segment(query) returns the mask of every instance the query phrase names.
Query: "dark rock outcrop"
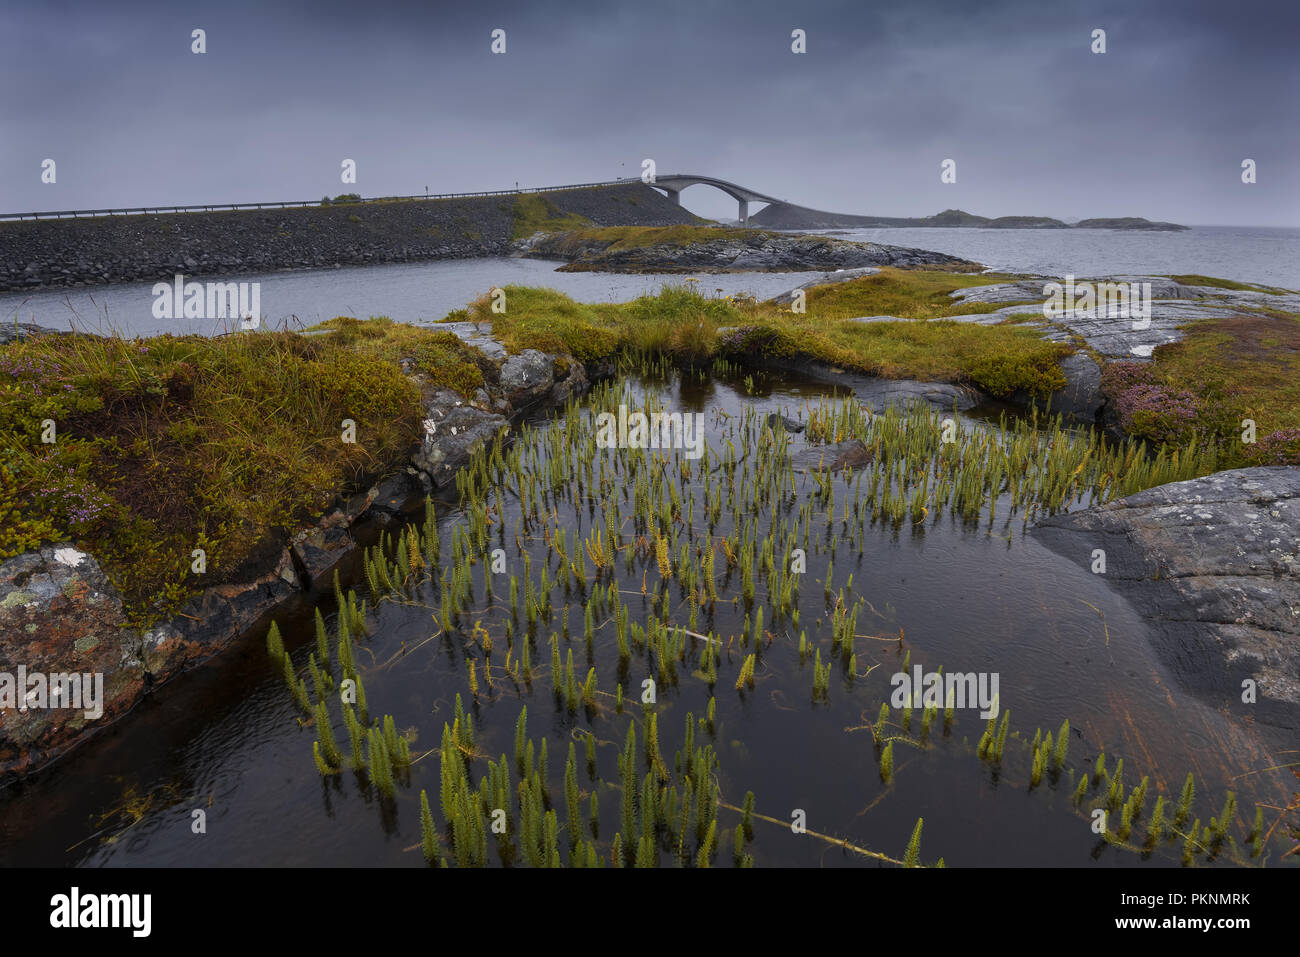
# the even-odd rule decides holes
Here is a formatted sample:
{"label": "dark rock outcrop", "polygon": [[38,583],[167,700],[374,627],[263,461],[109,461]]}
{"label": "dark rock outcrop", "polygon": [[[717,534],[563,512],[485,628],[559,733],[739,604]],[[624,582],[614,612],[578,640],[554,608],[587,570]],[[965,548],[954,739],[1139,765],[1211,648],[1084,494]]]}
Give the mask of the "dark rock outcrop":
{"label": "dark rock outcrop", "polygon": [[933,266],[968,271],[981,268],[978,264],[942,253],[913,248],[840,240],[823,236],[799,236],[755,230],[733,231],[711,234],[702,231],[699,240],[650,243],[613,249],[618,240],[564,232],[533,237],[525,247],[525,256],[568,261],[562,271],[650,272],[654,273],[828,270],[886,266],[906,267]]}
{"label": "dark rock outcrop", "polygon": [[1257,681],[1259,719],[1294,727],[1300,719],[1300,467],[1263,467],[1224,471],[1203,478],[1156,487],[1102,506],[1046,518],[1035,527],[1032,534],[1054,550],[1091,569],[1094,549],[1105,551],[1105,578],[1113,583],[1151,623],[1161,653],[1187,685],[1213,699],[1240,703],[1244,679]]}
{"label": "dark rock outcrop", "polygon": [[57,335],[64,334],[62,330],[45,327],[29,323],[10,323],[0,322],[0,346],[32,337],[44,335]]}

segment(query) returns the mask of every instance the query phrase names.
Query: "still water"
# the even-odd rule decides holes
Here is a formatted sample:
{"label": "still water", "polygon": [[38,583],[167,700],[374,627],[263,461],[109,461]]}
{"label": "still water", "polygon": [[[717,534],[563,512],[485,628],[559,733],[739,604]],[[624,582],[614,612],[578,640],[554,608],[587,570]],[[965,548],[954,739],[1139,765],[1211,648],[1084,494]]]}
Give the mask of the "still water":
{"label": "still water", "polygon": [[[1174,800],[1188,771],[1196,772],[1198,817],[1216,814],[1226,786],[1236,789],[1241,818],[1249,822],[1257,800],[1286,801],[1286,775],[1251,773],[1285,763],[1273,743],[1187,695],[1152,652],[1144,622],[1103,580],[1024,536],[1020,520],[976,527],[938,516],[919,529],[871,522],[855,546],[843,534],[836,505],[815,535],[796,602],[800,625],[767,617],[771,640],[762,653],[753,690],[732,688],[744,652],[730,646],[718,657],[716,686],[694,673],[701,645],[689,647],[677,681],[659,684],[659,737],[670,762],[690,712],[698,719],[716,699],[712,742],[723,800],[738,805],[753,790],[759,815],[749,852],[758,866],[878,866],[835,841],[901,858],[917,817],[925,819],[920,859],[955,866],[1177,866],[1181,841],[1146,857],[1106,845],[1070,801],[1074,780],[1105,749],[1108,767],[1123,756],[1127,787],[1150,775],[1152,793]],[[540,675],[529,685],[502,676],[472,700],[465,680],[470,624],[478,620],[496,639],[499,666],[510,609],[503,583],[487,596],[479,567],[473,574],[473,610],[459,630],[439,636],[437,586],[379,607],[355,653],[373,715],[391,712],[418,757],[391,803],[349,770],[324,780],[312,762],[313,729],[302,722],[259,634],[150,697],[132,715],[32,783],[0,793],[0,864],[85,865],[343,865],[422,866],[419,790],[438,807],[438,742],[458,692],[469,702],[481,755],[470,773],[476,783],[487,759],[512,753],[516,718],[526,704],[529,734],[549,740],[552,801],[564,821],[562,771],[568,744],[590,731],[599,741],[596,776],[579,775],[584,804],[596,792],[601,814],[600,846],[605,854],[619,820],[618,752],[640,706],[569,714],[551,695],[547,641],[567,603],[572,639],[560,640],[586,674],[582,600],[561,587],[553,549],[536,524],[512,535],[526,509],[520,498],[503,491],[494,497],[492,543],[499,537],[515,570],[525,554],[551,571],[556,618],[538,630],[532,660]],[[715,470],[682,469],[682,452],[667,452],[664,475],[692,505],[681,513],[679,533],[694,545],[705,527],[699,508],[713,482],[727,481],[716,456],[731,442],[748,469],[765,454],[739,424],[749,409],[807,418],[810,405],[838,394],[829,386],[792,377],[744,379],[673,374],[625,380],[630,400],[703,415]],[[869,725],[907,655],[928,671],[999,673],[1001,707],[1012,712],[1007,757],[997,769],[974,754],[985,724],[974,711],[960,709],[946,734],[937,721],[923,745],[897,744],[894,778],[883,783]],[[832,602],[822,588],[832,557],[834,586],[863,601],[855,676],[836,661],[825,702],[812,699],[812,660],[797,653],[802,630],[828,661]],[[638,548],[608,569],[634,622],[651,615],[658,569],[653,548]],[[606,702],[617,679],[631,702],[654,669],[644,651],[621,668],[610,626],[604,623],[590,654]],[[584,537],[603,527],[606,503],[560,479],[547,506],[551,530],[570,529]],[[1070,718],[1069,775],[1030,788],[1027,739]],[[694,628],[720,636],[744,636],[746,615],[734,573],[718,565],[719,600]],[[535,416],[533,437],[516,439],[534,452],[539,475],[572,437],[558,420]],[[301,670],[314,643],[310,607],[280,619],[286,645]],[[797,512],[814,496],[816,482],[800,475],[788,493],[758,510],[758,527]],[[469,516],[450,500],[439,506],[442,561]],[[673,588],[672,620],[684,626],[687,606]],[[191,831],[196,808],[206,812],[206,834]],[[809,833],[794,834],[788,824],[801,810]],[[893,733],[918,739],[919,708],[906,735],[894,721]],[[724,808],[718,826],[734,829],[737,816]],[[808,440],[797,433],[787,439],[796,456]],[[716,864],[731,864],[730,842],[720,847]],[[849,478],[840,476],[836,502],[850,494]],[[631,546],[639,531],[628,524],[623,539]],[[714,535],[730,531],[728,510]],[[319,606],[332,622],[332,599]]]}
{"label": "still water", "polygon": [[[1077,277],[1122,274],[1198,274],[1300,290],[1300,229],[1198,226],[1185,232],[1143,232],[1108,230],[910,229],[861,229],[832,232],[842,238],[934,250],[968,258],[1000,270]],[[477,259],[187,278],[261,283],[261,309],[270,327],[311,325],[341,314],[358,317],[385,316],[403,322],[434,322],[498,285],[516,284],[551,287],[585,302],[620,302],[658,291],[665,283],[680,284],[686,276],[556,272],[557,262],[515,258]],[[0,294],[0,321],[30,322],[63,330],[75,326],[92,331],[118,330],[128,336],[217,332],[222,324],[208,321],[154,318],[152,283],[127,284]],[[817,272],[700,274],[698,289],[706,295],[749,294],[766,299],[817,277]]]}
{"label": "still water", "polygon": [[[681,284],[683,275],[636,275],[556,272],[561,263],[519,258],[476,259],[275,272],[224,277],[186,277],[209,281],[259,282],[263,322],[272,328],[309,326],[342,314],[362,318],[386,316],[397,321],[415,323],[437,321],[493,288],[514,284],[549,287],[586,302],[619,302],[658,292],[665,283]],[[153,316],[153,283],[125,284],[0,295],[0,320],[26,322],[61,329],[75,327],[95,332],[116,329],[128,337],[164,334],[210,334],[223,330],[225,323],[202,320],[158,319]],[[697,288],[705,295],[730,295],[743,292],[767,299],[809,279],[810,273],[736,273],[700,276]]]}

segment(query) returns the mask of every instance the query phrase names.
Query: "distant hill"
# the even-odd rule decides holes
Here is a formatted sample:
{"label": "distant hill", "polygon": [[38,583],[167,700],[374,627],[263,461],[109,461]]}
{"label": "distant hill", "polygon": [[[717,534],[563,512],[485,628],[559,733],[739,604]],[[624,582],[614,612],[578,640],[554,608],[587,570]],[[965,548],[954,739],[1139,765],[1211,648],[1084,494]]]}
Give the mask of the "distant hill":
{"label": "distant hill", "polygon": [[1172,223],[1154,222],[1138,217],[1083,220],[1073,226],[1055,218],[1032,216],[1009,216],[990,218],[955,209],[948,209],[929,217],[890,217],[833,213],[787,204],[773,203],[749,218],[751,226],[778,229],[815,229],[838,228],[905,227],[1036,228],[1064,229],[1069,228],[1101,228],[1135,230],[1182,230],[1188,227]]}

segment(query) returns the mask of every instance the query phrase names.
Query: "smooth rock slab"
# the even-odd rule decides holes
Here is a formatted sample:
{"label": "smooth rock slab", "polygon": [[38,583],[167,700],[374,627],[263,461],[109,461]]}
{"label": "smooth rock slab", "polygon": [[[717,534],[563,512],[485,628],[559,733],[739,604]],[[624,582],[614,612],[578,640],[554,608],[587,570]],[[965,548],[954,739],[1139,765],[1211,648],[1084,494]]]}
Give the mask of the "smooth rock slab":
{"label": "smooth rock slab", "polygon": [[1045,545],[1089,568],[1094,548],[1106,551],[1106,576],[1152,624],[1159,650],[1193,689],[1240,704],[1241,680],[1252,677],[1259,685],[1259,719],[1296,727],[1300,719],[1300,468],[1283,466],[1229,470],[1199,479],[1157,487],[1103,506],[1043,519],[1032,531]]}

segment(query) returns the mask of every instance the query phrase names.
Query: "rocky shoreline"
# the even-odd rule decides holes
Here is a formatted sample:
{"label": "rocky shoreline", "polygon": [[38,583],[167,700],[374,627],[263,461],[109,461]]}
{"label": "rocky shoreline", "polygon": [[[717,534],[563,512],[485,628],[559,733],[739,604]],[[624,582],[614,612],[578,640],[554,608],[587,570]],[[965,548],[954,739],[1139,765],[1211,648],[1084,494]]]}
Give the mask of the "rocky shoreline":
{"label": "rocky shoreline", "polygon": [[628,273],[694,273],[806,271],[889,266],[904,268],[931,266],[970,272],[982,268],[978,263],[941,253],[908,247],[752,230],[718,230],[716,236],[705,233],[699,240],[656,242],[626,246],[622,238],[589,235],[587,230],[552,233],[538,233],[520,245],[525,257],[565,260],[561,271],[594,271]]}
{"label": "rocky shoreline", "polygon": [[[248,561],[249,574],[203,592],[167,622],[140,633],[127,625],[122,601],[92,556],[75,542],[58,542],[0,563],[0,670],[22,664],[31,672],[97,672],[104,675],[103,715],[93,721],[69,710],[0,711],[0,785],[46,766],[131,710],[152,689],[211,657],[291,603],[322,594],[378,528],[394,522],[424,497],[453,487],[456,472],[474,452],[528,413],[561,405],[613,369],[530,348],[509,356],[486,322],[440,324],[477,351],[495,371],[470,398],[438,388],[406,359],[402,370],[420,389],[425,434],[408,459],[363,494],[341,497],[316,521]],[[1243,676],[1256,678],[1269,703],[1257,712],[1269,721],[1293,722],[1300,698],[1300,468],[1252,468],[1156,488],[1117,502],[1047,519],[1034,531],[1046,544],[1084,564],[1094,547],[1107,548],[1113,576],[1158,633],[1162,653],[1203,693],[1226,696]],[[949,383],[875,379],[803,357],[784,359],[755,354],[738,357],[758,367],[794,371],[850,388],[858,399],[874,407],[918,398],[941,410],[966,410],[989,400],[979,389]],[[1061,363],[1069,385],[1053,398],[1052,409],[1095,425],[1102,410],[1098,363],[1082,349]],[[1265,294],[1187,286],[1165,279],[1160,291],[1179,315],[1255,303]],[[1049,332],[1089,346],[1129,343],[1133,328],[1076,324],[1068,315],[1054,320]],[[1037,279],[962,289],[953,297],[968,302],[1016,302],[1042,283]],[[987,322],[1006,319],[1000,312],[958,317],[958,321]],[[9,338],[48,331],[22,326],[7,328]],[[862,317],[862,321],[884,321],[895,317]],[[869,274],[869,266],[845,276]]]}
{"label": "rocky shoreline", "polygon": [[[562,404],[589,389],[588,369],[572,357],[527,350],[512,356],[467,323],[451,329],[487,357],[498,373],[470,399],[431,386],[426,376],[404,362],[405,372],[421,388],[425,435],[408,460],[364,493],[337,497],[334,507],[292,536],[285,546],[271,545],[245,564],[253,570],[238,580],[203,590],[168,621],[141,633],[128,625],[122,599],[93,557],[75,542],[56,543],[0,562],[0,672],[13,673],[20,664],[30,673],[102,673],[104,694],[101,716],[88,720],[82,711],[64,708],[0,710],[0,786],[42,768],[122,717],[153,689],[219,653],[293,601],[323,593],[332,587],[335,570],[345,567],[377,527],[392,523],[427,494],[438,495],[454,485],[455,472],[481,447],[527,414]],[[22,334],[48,331],[24,326]]]}

